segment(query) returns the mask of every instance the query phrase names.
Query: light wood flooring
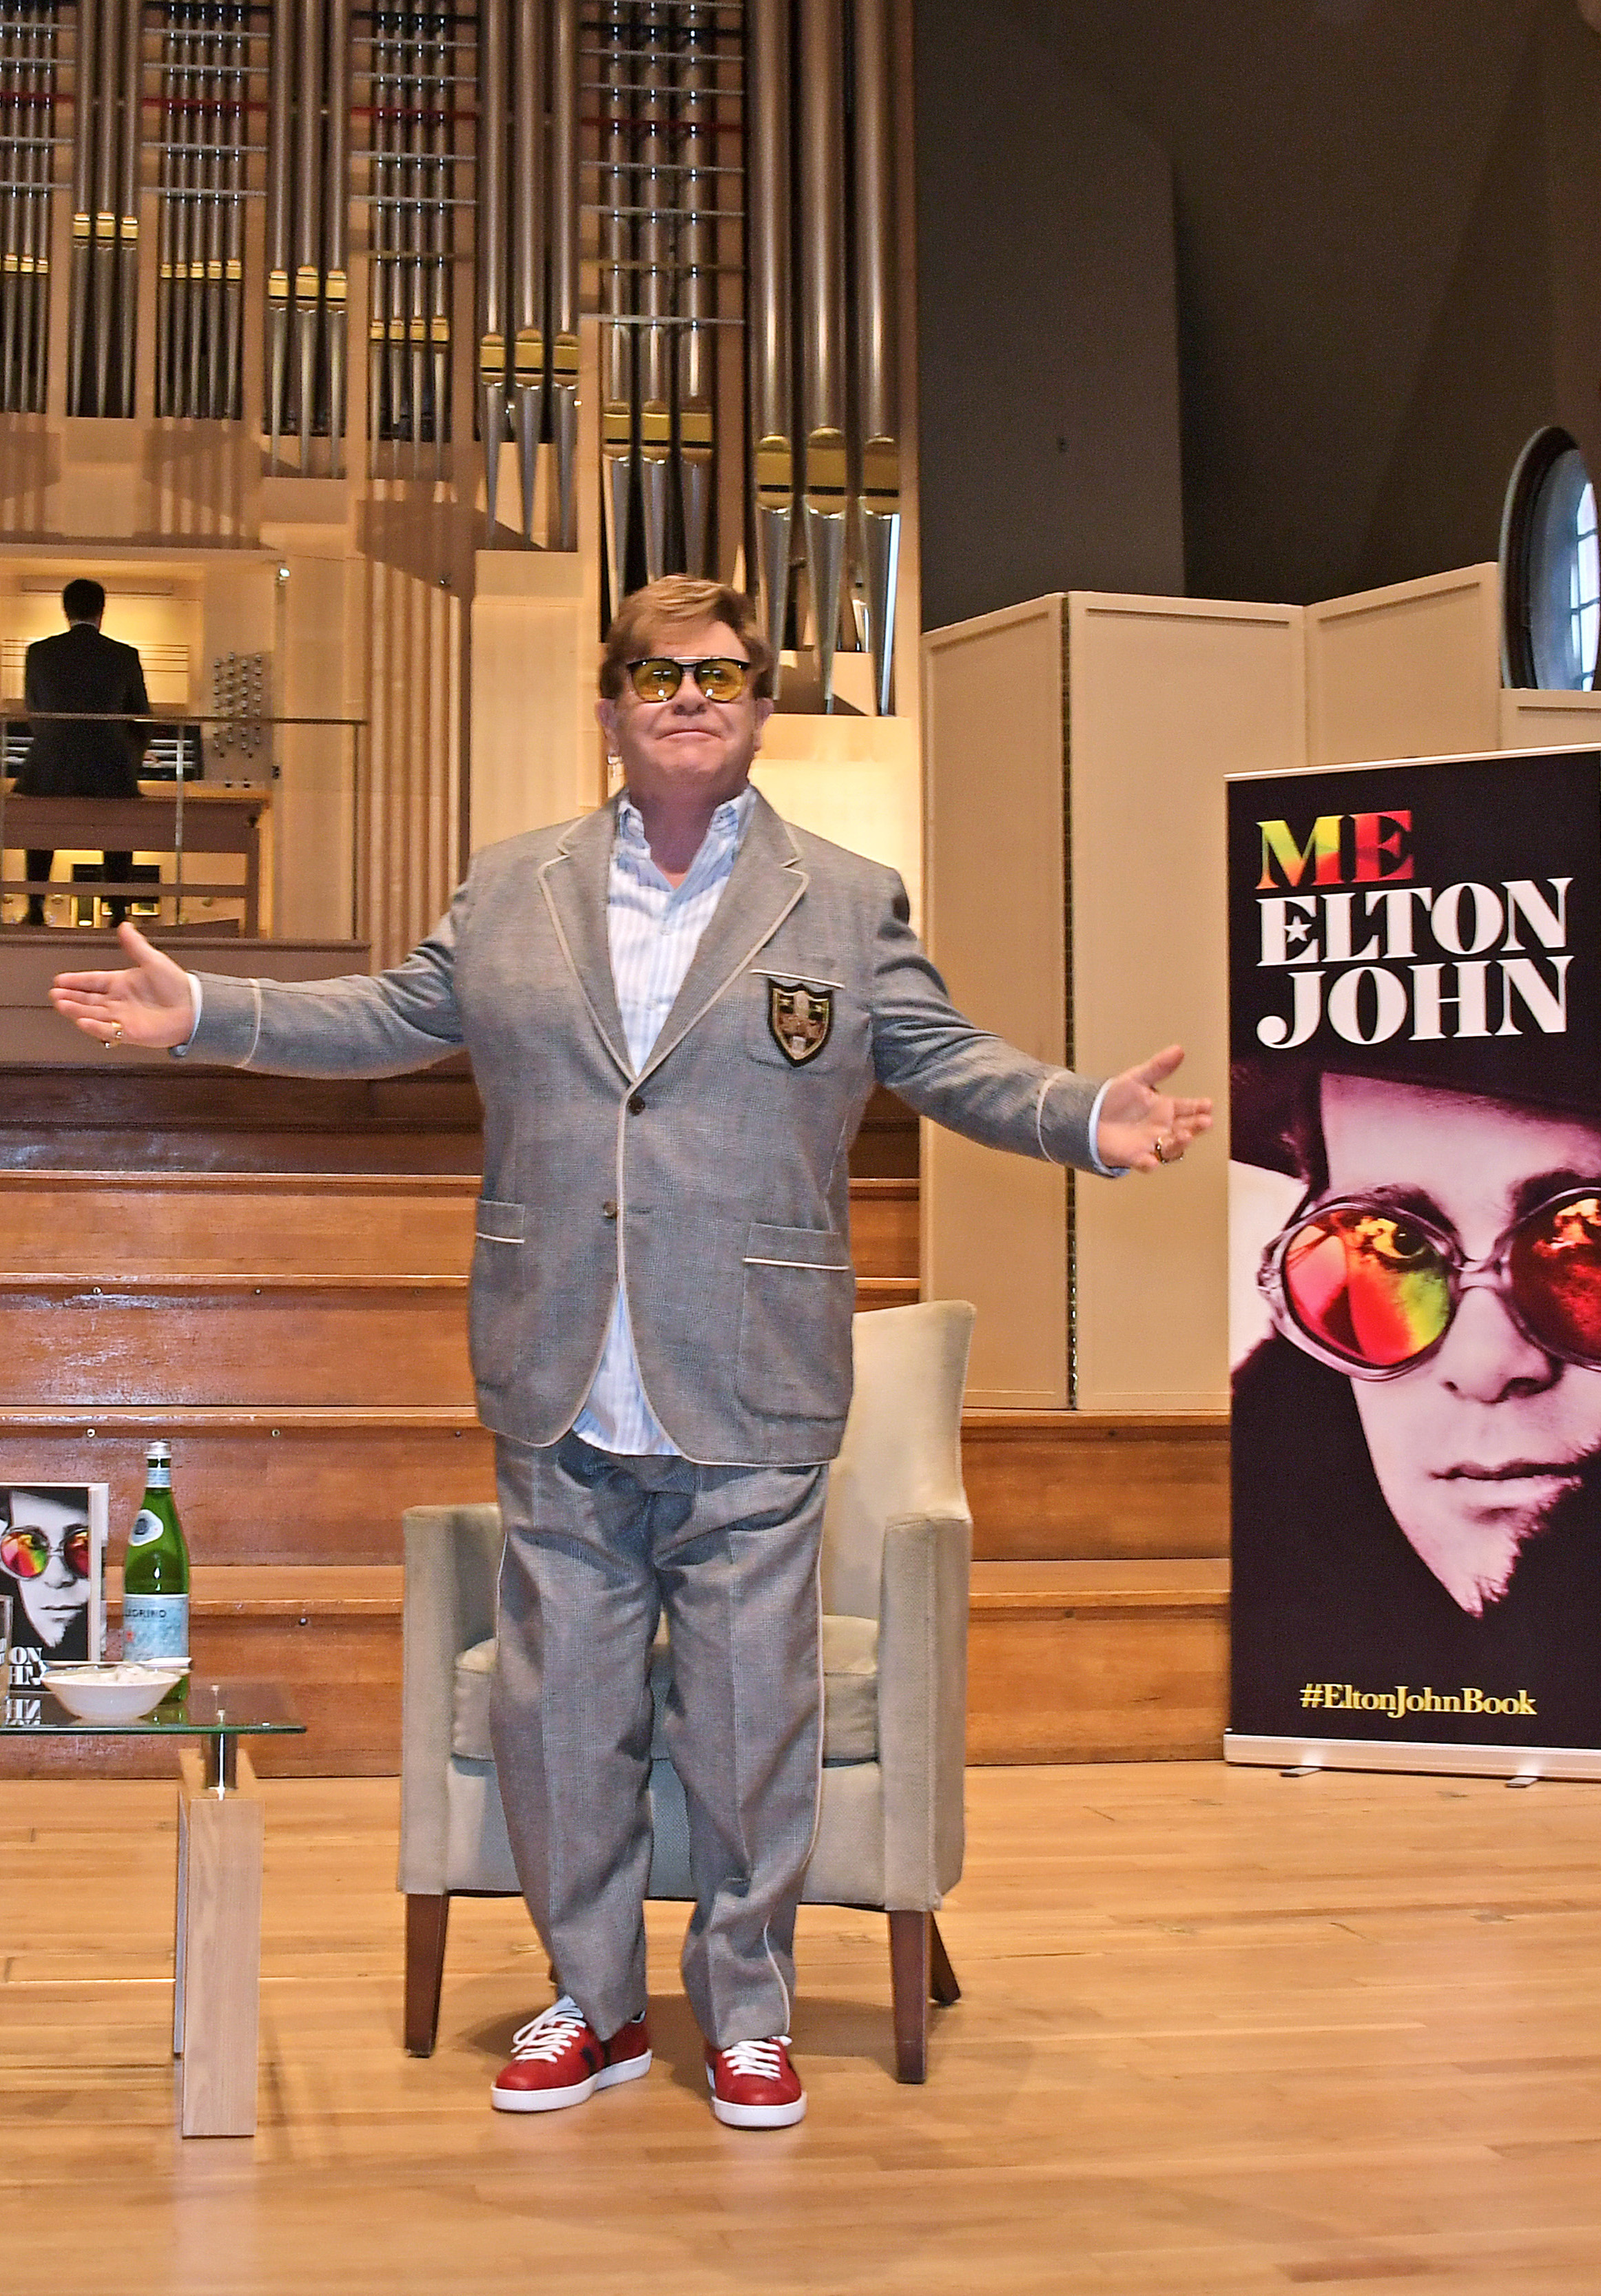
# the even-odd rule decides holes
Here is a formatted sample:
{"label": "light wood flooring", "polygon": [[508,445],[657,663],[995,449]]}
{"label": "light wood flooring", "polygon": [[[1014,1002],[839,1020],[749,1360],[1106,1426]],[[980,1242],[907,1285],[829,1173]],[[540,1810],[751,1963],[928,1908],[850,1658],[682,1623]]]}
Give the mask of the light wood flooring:
{"label": "light wood flooring", "polygon": [[486,2087],[517,2022],[547,1998],[544,1961],[515,1903],[456,1903],[438,2055],[423,2063],[400,2053],[400,1901],[393,1895],[394,1781],[267,1783],[261,2134],[252,2142],[177,2138],[168,2054],[173,1789],[151,1783],[48,1781],[0,1784],[0,2288],[8,2296],[267,2296],[267,2292],[1095,2292],[1095,2296],[1250,2296],[1304,2287],[1459,2291],[1470,2296],[1580,2296],[1601,2286],[1601,1800],[1595,1787],[1246,1771],[1199,1763],[979,1770],[971,1775],[968,1876],[940,1918],[966,1997],[936,2017],[925,2089],[893,2083],[883,1920],[818,1908],[803,1912],[796,2036],[812,2112],[797,2130],[743,2136],[714,2125],[675,1964],[682,1908],[652,1908],[656,2065],[649,2079],[550,2118],[492,2116]]}

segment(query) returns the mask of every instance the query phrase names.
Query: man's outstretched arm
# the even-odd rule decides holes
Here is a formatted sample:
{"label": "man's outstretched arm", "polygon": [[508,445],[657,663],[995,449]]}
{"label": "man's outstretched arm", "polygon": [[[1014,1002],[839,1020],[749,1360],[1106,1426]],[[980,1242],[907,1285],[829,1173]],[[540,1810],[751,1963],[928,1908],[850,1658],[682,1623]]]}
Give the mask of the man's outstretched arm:
{"label": "man's outstretched arm", "polygon": [[375,978],[356,975],[325,981],[283,983],[218,975],[201,977],[198,1003],[192,977],[128,924],[119,929],[120,944],[133,962],[126,970],[62,974],[49,994],[55,1009],[104,1046],[124,1042],[153,1050],[190,1048],[197,1060],[273,1073],[317,1077],[382,1077],[431,1065],[461,1045],[463,1032],[453,988],[454,922],[450,916],[402,964]]}
{"label": "man's outstretched arm", "polygon": [[1176,1160],[1212,1120],[1210,1098],[1170,1095],[1162,1088],[1183,1060],[1182,1047],[1170,1045],[1102,1084],[1034,1059],[966,1018],[952,1004],[943,980],[909,928],[905,892],[897,881],[890,912],[880,926],[876,955],[874,1021],[874,1064],[879,1078],[918,1111],[957,1132],[995,1147],[1088,1168],[1151,1171]]}

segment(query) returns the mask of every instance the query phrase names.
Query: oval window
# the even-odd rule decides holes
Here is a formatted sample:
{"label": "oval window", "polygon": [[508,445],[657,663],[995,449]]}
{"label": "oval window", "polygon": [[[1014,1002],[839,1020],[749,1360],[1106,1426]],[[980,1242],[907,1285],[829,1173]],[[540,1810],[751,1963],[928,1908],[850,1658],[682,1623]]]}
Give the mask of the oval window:
{"label": "oval window", "polygon": [[1503,676],[1508,687],[1586,691],[1594,685],[1601,627],[1601,549],[1598,545],[1596,495],[1580,448],[1568,431],[1553,426],[1536,433],[1523,451],[1508,488],[1502,521],[1500,556],[1504,619]]}

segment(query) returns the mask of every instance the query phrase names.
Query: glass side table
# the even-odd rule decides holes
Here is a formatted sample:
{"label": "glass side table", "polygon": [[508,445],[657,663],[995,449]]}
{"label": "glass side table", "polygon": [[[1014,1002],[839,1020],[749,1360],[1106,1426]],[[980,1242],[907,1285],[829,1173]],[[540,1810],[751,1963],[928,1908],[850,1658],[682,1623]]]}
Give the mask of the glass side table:
{"label": "glass side table", "polygon": [[303,1734],[305,1727],[276,1685],[207,1679],[195,1675],[185,1693],[167,1698],[152,1715],[121,1724],[84,1721],[71,1715],[45,1690],[20,1685],[0,1708],[0,1735],[8,1739],[167,1737],[194,1742],[180,1749],[175,1938],[174,2053],[181,2061],[179,2118],[183,2136],[251,2136],[257,2126],[260,1943],[264,1808],[242,1741],[253,1737]]}

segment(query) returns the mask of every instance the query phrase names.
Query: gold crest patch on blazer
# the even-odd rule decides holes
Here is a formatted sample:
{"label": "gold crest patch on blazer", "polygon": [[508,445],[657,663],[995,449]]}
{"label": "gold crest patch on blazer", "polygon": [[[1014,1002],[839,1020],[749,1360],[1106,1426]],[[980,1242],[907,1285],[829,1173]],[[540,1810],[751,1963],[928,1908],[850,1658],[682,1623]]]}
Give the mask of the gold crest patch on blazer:
{"label": "gold crest patch on blazer", "polygon": [[833,1013],[833,991],[819,991],[799,983],[786,984],[773,980],[769,982],[768,1025],[771,1034],[787,1060],[794,1066],[805,1065],[821,1052],[831,1032]]}

